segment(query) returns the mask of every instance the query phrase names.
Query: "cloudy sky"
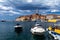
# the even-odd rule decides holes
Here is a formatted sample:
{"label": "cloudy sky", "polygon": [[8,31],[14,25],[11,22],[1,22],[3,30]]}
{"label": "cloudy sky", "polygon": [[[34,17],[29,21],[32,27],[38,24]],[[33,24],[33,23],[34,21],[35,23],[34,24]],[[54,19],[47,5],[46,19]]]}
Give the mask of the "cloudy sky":
{"label": "cloudy sky", "polygon": [[35,10],[38,9],[39,9],[40,13],[39,11],[39,14],[60,14],[60,0],[0,0],[0,20],[15,20],[15,18],[16,18],[23,15],[29,15],[35,13]]}

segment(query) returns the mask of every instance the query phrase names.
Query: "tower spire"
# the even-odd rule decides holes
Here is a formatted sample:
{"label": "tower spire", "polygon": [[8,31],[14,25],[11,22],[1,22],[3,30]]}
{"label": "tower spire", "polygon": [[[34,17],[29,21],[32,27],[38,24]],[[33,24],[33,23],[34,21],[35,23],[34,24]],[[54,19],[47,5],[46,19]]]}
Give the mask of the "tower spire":
{"label": "tower spire", "polygon": [[39,13],[39,9],[35,9],[37,10],[34,12]]}

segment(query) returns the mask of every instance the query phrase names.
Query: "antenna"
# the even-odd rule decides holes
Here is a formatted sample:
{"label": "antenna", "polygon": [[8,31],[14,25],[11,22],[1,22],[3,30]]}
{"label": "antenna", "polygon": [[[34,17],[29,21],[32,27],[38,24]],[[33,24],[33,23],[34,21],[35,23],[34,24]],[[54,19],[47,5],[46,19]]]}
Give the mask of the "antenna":
{"label": "antenna", "polygon": [[36,9],[35,12],[38,13],[39,13],[39,9]]}

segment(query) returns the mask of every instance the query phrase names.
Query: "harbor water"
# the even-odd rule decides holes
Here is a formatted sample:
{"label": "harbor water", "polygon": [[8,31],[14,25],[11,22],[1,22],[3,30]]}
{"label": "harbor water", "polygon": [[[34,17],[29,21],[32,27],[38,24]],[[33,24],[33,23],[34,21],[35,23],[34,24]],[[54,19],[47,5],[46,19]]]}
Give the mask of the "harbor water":
{"label": "harbor water", "polygon": [[[42,37],[44,36],[36,36],[32,35],[32,33],[30,31],[31,27],[33,27],[35,23],[36,22],[0,22],[0,40],[53,40],[51,36],[50,38],[47,34],[46,32],[46,35],[48,36]],[[23,28],[23,31],[22,31],[18,33],[16,32],[14,27],[17,23],[21,24]],[[46,29],[48,26],[54,24],[52,23],[42,22],[41,25]]]}

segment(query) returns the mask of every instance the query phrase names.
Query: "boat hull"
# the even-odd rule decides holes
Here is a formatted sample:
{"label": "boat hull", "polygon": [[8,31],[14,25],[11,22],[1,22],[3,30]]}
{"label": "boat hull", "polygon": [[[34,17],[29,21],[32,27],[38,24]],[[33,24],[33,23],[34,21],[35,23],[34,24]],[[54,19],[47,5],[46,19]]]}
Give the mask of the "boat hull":
{"label": "boat hull", "polygon": [[15,31],[22,31],[22,27],[15,27]]}
{"label": "boat hull", "polygon": [[38,32],[33,32],[35,33],[32,32],[33,35],[37,35],[41,36],[45,35],[45,32],[40,33]]}
{"label": "boat hull", "polygon": [[40,27],[41,28],[37,27],[33,27],[35,28],[31,28],[31,33],[35,35],[45,35],[46,32],[44,28]]}

